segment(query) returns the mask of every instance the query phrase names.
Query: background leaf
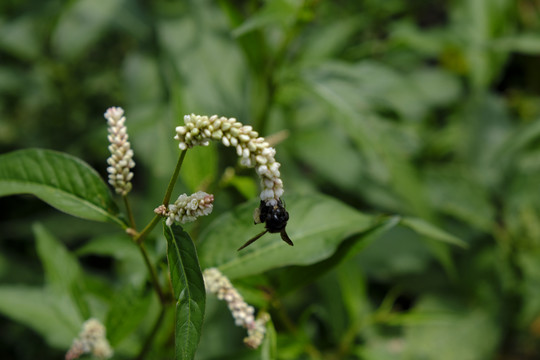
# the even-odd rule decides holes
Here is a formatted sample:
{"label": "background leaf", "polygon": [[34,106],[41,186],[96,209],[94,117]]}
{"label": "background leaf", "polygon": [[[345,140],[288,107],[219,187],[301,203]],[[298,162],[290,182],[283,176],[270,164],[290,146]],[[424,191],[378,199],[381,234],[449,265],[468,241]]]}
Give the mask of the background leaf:
{"label": "background leaf", "polygon": [[444,242],[466,248],[467,244],[462,240],[442,230],[420,218],[414,218],[406,217],[401,220],[401,224],[406,227],[408,227],[420,234],[428,237],[437,241]]}
{"label": "background leaf", "polygon": [[51,346],[66,349],[70,346],[72,341],[78,334],[82,325],[82,319],[72,318],[74,308],[70,300],[65,297],[60,297],[45,289],[25,286],[0,286],[0,312],[5,316],[22,323],[42,335]]}
{"label": "background leaf", "polygon": [[37,248],[38,254],[43,264],[47,285],[53,292],[59,296],[68,296],[77,305],[81,319],[85,320],[90,318],[90,312],[88,304],[84,296],[83,280],[80,266],[75,257],[56,239],[41,225],[38,224],[33,227],[36,236]]}
{"label": "background leaf", "polygon": [[32,194],[56,208],[71,215],[81,217],[89,220],[114,222],[123,225],[122,221],[117,217],[118,211],[110,192],[95,170],[81,160],[69,155],[49,150],[33,149],[28,149],[0,155],[0,196],[19,194]]}
{"label": "background leaf", "polygon": [[128,285],[120,290],[118,295],[114,298],[104,323],[107,329],[107,337],[112,347],[114,347],[118,344],[135,329],[146,315],[148,310],[151,298],[149,295]]}
{"label": "background leaf", "polygon": [[410,315],[406,329],[406,338],[408,342],[405,354],[414,358],[422,358],[420,357],[443,359],[471,359],[492,358],[499,334],[492,318],[485,308],[477,307],[470,309],[463,308],[461,304],[457,303],[451,299],[425,296],[417,305]]}
{"label": "background leaf", "polygon": [[176,302],[175,344],[177,360],[184,360],[193,359],[200,339],[204,315],[206,295],[204,282],[195,247],[189,235],[178,225],[174,225],[171,227],[166,226],[164,221],[164,233],[167,240],[167,254],[172,285]]}
{"label": "background leaf", "polygon": [[70,3],[70,6],[62,15],[53,34],[52,41],[54,47],[61,57],[72,59],[82,55],[104,32],[106,28],[112,24],[124,0],[113,0],[102,3],[98,3],[91,0],[78,0]]}

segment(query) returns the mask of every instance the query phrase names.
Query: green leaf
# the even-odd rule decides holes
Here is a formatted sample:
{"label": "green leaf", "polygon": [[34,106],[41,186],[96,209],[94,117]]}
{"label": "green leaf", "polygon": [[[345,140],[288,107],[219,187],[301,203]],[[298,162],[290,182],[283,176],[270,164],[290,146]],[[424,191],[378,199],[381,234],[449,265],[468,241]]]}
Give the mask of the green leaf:
{"label": "green leaf", "polygon": [[88,319],[90,315],[89,307],[83,295],[81,269],[77,261],[59,241],[55,238],[40,224],[36,224],[33,228],[36,237],[38,254],[43,264],[47,285],[52,289],[55,294],[68,295],[77,306],[79,310],[80,316],[84,319]]}
{"label": "green leaf", "polygon": [[91,45],[95,43],[104,32],[109,25],[113,24],[120,11],[119,11],[125,0],[113,0],[98,2],[91,0],[77,0],[63,13],[59,20],[52,37],[52,45],[61,57],[71,59],[81,56]]}
{"label": "green leaf", "polygon": [[131,286],[127,286],[118,293],[114,298],[106,318],[105,325],[107,329],[107,337],[113,347],[120,343],[124,338],[133,332],[147,314],[151,298]]}
{"label": "green leaf", "polygon": [[536,55],[540,54],[540,35],[537,33],[519,33],[521,34],[505,37],[499,38],[493,41],[492,44],[493,49],[497,51],[510,52],[514,52],[531,55]]}
{"label": "green leaf", "polygon": [[5,18],[0,21],[0,31],[3,35],[0,39],[0,48],[5,51],[15,56],[25,60],[33,60],[43,55],[43,48],[44,42],[41,38],[44,32],[40,32],[37,27],[37,22],[33,15],[26,15],[14,17],[5,22]]}
{"label": "green leaf", "polygon": [[252,211],[260,204],[258,200],[251,201],[219,217],[201,233],[201,245],[199,249],[202,264],[205,268],[216,266],[231,279],[261,273],[267,270],[288,265],[309,265],[327,258],[335,252],[339,244],[349,236],[366,230],[373,226],[373,219],[334,199],[318,194],[312,194],[305,196],[290,196],[286,197],[290,219],[286,230],[294,243],[294,247],[287,246],[280,238],[280,234],[267,234],[242,251],[237,251],[238,247],[262,229],[260,224],[256,229],[253,225]]}
{"label": "green leaf", "polygon": [[413,310],[406,317],[409,323],[405,327],[405,339],[404,358],[411,359],[439,359],[443,360],[458,359],[488,359],[493,358],[498,348],[501,335],[501,324],[497,319],[499,314],[490,314],[486,307],[460,303],[451,299],[447,296],[423,296]]}
{"label": "green leaf", "polygon": [[116,259],[115,264],[116,274],[128,283],[135,285],[141,285],[146,283],[148,279],[148,273],[142,256],[138,248],[125,233],[112,234],[95,237],[76,250],[77,256],[85,256],[89,255],[108,256],[112,257]]}
{"label": "green leaf", "polygon": [[240,26],[233,31],[233,36],[238,37],[255,30],[272,25],[279,25],[284,27],[291,24],[296,17],[298,11],[302,4],[302,2],[295,0],[276,0],[267,2],[265,6],[255,14],[251,16]]}
{"label": "green leaf", "polygon": [[418,218],[404,217],[401,221],[401,225],[409,228],[420,234],[432,239],[435,240],[459,246],[463,248],[467,248],[468,244],[462,240],[429,223],[422,219]]}
{"label": "green leaf", "polygon": [[195,246],[188,234],[180,226],[176,225],[169,227],[164,224],[164,233],[167,240],[167,253],[170,275],[176,303],[175,349],[176,359],[193,359],[200,339],[205,307],[205,302],[206,298],[204,281],[199,263]]}
{"label": "green leaf", "polygon": [[266,325],[266,334],[263,342],[261,348],[261,357],[260,355],[261,360],[275,360],[278,358],[277,345],[277,334],[274,326],[271,320],[269,320]]}
{"label": "green leaf", "polygon": [[320,276],[336,267],[356,254],[385,233],[399,224],[400,218],[396,216],[384,220],[380,223],[359,235],[354,235],[348,238],[340,244],[338,248],[332,256],[315,264],[308,266],[292,266],[282,270],[278,270],[271,276],[276,277],[274,283],[278,284],[277,292],[282,296],[314,281]]}
{"label": "green leaf", "polygon": [[19,194],[32,194],[59,210],[74,216],[97,221],[107,221],[123,225],[122,221],[117,217],[118,210],[109,190],[96,171],[80,159],[66,154],[49,150],[35,149],[26,149],[0,155],[0,196]]}
{"label": "green leaf", "polygon": [[60,297],[40,288],[21,286],[0,286],[0,313],[31,328],[43,336],[50,345],[59,348],[67,349],[79,332],[82,325],[82,320],[73,317],[73,307],[70,301],[66,301],[66,297]]}

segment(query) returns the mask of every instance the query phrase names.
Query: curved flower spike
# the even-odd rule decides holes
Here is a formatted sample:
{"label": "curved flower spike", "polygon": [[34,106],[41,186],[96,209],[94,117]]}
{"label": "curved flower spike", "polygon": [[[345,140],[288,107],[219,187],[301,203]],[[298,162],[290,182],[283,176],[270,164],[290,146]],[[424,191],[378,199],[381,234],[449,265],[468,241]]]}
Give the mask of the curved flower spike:
{"label": "curved flower spike", "polygon": [[184,117],[185,126],[177,126],[175,139],[179,141],[179,148],[183,150],[199,145],[205,146],[209,144],[210,140],[218,140],[228,147],[234,147],[242,165],[255,168],[260,178],[262,189],[260,199],[270,206],[276,206],[284,191],[279,169],[281,164],[275,160],[275,149],[271,147],[268,142],[249,126],[243,124],[233,118],[218,117],[216,114],[210,117],[191,114]]}
{"label": "curved flower spike", "polygon": [[237,326],[242,326],[248,330],[248,336],[244,339],[244,343],[251,348],[255,349],[261,344],[266,332],[266,323],[270,318],[267,313],[262,314],[256,320],[254,316],[254,308],[246,303],[238,291],[234,288],[229,279],[225,276],[216,268],[209,268],[203,271],[205,286],[207,291],[216,295],[218,299],[226,301]]}

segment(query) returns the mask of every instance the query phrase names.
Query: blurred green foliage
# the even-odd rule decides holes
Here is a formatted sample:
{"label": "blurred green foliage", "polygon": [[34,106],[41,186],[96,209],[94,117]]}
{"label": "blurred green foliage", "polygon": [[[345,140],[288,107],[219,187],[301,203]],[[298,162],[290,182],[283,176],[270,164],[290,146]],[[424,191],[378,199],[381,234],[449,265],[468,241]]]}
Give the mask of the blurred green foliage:
{"label": "blurred green foliage", "polygon": [[[107,151],[105,108],[115,105],[124,107],[135,159],[134,200],[138,225],[147,222],[161,199],[177,155],[173,129],[186,113],[225,115],[253,125],[261,134],[275,139],[288,202],[320,192],[366,213],[404,216],[399,226],[388,217],[388,230],[372,239],[347,239],[323,261],[275,269],[263,274],[242,277],[238,266],[235,283],[249,302],[268,310],[273,318],[278,359],[536,359],[540,351],[540,0],[352,1],[290,0],[244,1],[7,0],[0,3],[0,153],[33,146],[63,151],[86,160],[105,178]],[[129,320],[128,326],[117,318],[107,318],[118,358],[133,358],[158,311],[157,300],[145,290],[146,272],[134,246],[110,225],[74,220],[27,196],[0,198],[1,354],[14,359],[59,358],[79,329],[60,314],[78,311],[104,315],[103,301],[112,299]],[[219,236],[218,230],[209,234],[209,224],[244,201],[256,196],[257,181],[249,171],[236,167],[234,152],[215,145],[189,152],[177,191],[205,189],[216,194],[214,213],[189,229],[194,240]],[[244,348],[225,305],[209,298],[198,359],[259,358],[261,353]],[[174,348],[167,337],[175,319],[167,312],[162,332],[157,334],[155,359],[171,357]],[[444,245],[428,222],[469,243],[468,250]],[[60,283],[90,294],[84,300],[55,297],[54,288]],[[50,277],[58,269],[46,261],[52,256],[63,264],[65,272],[85,278],[75,285],[69,276]],[[165,256],[164,238],[155,238],[147,246],[157,263]],[[324,215],[317,215],[313,223],[324,222]],[[247,239],[236,239],[234,250]],[[336,222],[334,213],[326,221]]]}

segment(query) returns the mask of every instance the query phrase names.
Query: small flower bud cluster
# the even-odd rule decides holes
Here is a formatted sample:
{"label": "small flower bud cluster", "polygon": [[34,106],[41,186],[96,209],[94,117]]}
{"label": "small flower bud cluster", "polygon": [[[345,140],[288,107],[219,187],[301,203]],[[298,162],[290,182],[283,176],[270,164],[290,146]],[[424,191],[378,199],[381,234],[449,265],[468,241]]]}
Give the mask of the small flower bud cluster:
{"label": "small flower bud cluster", "polygon": [[116,193],[120,194],[124,196],[128,194],[132,187],[131,180],[133,177],[131,170],[135,165],[133,158],[133,151],[128,140],[127,129],[125,125],[126,118],[124,116],[124,110],[119,107],[110,107],[103,116],[107,119],[109,133],[108,138],[110,143],[109,148],[111,155],[107,160],[109,166],[107,170],[109,174],[109,184],[115,189]]}
{"label": "small flower bud cluster", "polygon": [[254,325],[250,328],[248,328],[248,337],[244,338],[244,342],[249,348],[255,349],[259,347],[263,340],[266,332],[266,324],[270,319],[270,315],[267,313],[262,313],[255,321]]}
{"label": "small flower bud cluster", "polygon": [[180,195],[176,201],[168,206],[168,211],[163,212],[163,208],[160,207],[155,210],[156,213],[161,212],[161,214],[168,217],[166,221],[167,226],[171,226],[174,222],[178,222],[182,224],[189,222],[195,221],[197,217],[208,215],[212,212],[213,207],[214,195],[200,191],[188,196],[185,194]]}
{"label": "small flower bud cluster", "polygon": [[244,343],[248,346],[254,349],[258,347],[263,341],[266,330],[265,324],[269,319],[269,315],[265,314],[257,319],[254,316],[254,308],[246,303],[243,298],[233,286],[227,277],[221,274],[219,270],[215,268],[209,268],[204,271],[203,275],[207,292],[216,294],[218,299],[226,301],[237,326],[242,326],[248,330],[248,336],[244,339]]}
{"label": "small flower bud cluster", "polygon": [[73,342],[65,357],[66,360],[71,360],[79,358],[81,355],[90,353],[100,359],[107,359],[112,357],[113,351],[106,338],[106,328],[97,320],[92,318],[83,323],[83,328],[78,337]]}
{"label": "small flower bud cluster", "polygon": [[275,160],[275,149],[271,147],[268,142],[249,126],[241,123],[233,118],[218,117],[216,114],[210,117],[191,114],[184,117],[185,126],[177,126],[175,139],[179,141],[179,148],[183,150],[199,145],[207,146],[210,140],[219,140],[227,147],[235,147],[237,154],[241,159],[241,164],[248,167],[254,167],[261,180],[262,190],[260,196],[263,201],[272,206],[276,205],[279,199],[283,194],[283,184],[279,174],[280,163]]}

